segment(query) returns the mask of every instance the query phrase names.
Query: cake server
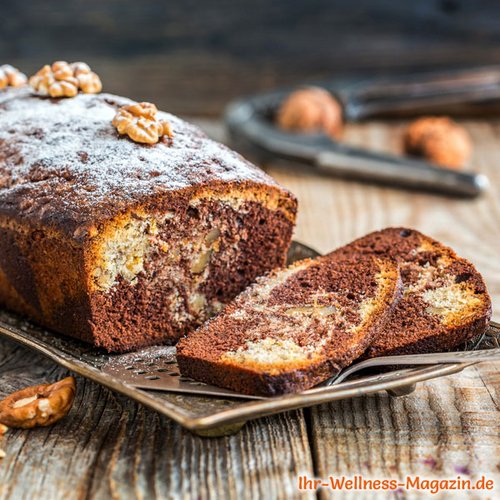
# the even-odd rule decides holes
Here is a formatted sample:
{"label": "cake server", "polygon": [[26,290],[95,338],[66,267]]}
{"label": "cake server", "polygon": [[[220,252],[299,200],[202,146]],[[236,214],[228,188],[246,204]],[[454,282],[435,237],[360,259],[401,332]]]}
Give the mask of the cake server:
{"label": "cake server", "polygon": [[473,364],[486,361],[496,361],[500,360],[500,348],[452,352],[405,355],[386,356],[370,359],[353,364],[340,372],[335,376],[328,380],[324,385],[331,386],[339,383],[359,371],[368,368],[387,366],[399,366],[443,364],[460,363]]}
{"label": "cake server", "polygon": [[[445,169],[424,161],[406,157],[372,152],[365,149],[351,147],[320,134],[296,134],[283,131],[274,125],[274,116],[281,102],[293,89],[289,88],[247,98],[231,103],[226,111],[225,120],[231,137],[236,147],[257,155],[263,161],[278,159],[313,165],[317,171],[355,179],[439,192],[464,197],[474,197],[486,190],[489,184],[487,177],[482,174]],[[315,84],[331,91],[342,103],[345,120],[349,122],[384,115],[397,115],[413,113],[453,112],[459,109],[480,112],[497,107],[500,102],[500,68],[491,68],[450,73],[431,74],[413,78],[361,82],[326,82]]]}
{"label": "cake server", "polygon": [[[233,397],[245,399],[268,399],[264,397],[241,394],[230,390],[214,386],[188,378],[181,375],[175,357],[175,347],[166,346],[149,348],[133,353],[116,356],[102,367],[103,371],[109,375],[120,379],[133,386],[138,388],[203,395]],[[485,361],[493,361],[500,360],[500,348],[484,349],[475,350],[475,346],[481,343],[482,336],[468,348],[473,350],[468,350],[453,352],[406,355],[384,356],[358,362],[344,369],[327,381],[322,383],[317,389],[341,383],[353,374],[367,368],[394,366],[461,364],[468,366]],[[316,389],[310,389],[302,392],[306,394]],[[380,373],[375,376],[380,377]]]}

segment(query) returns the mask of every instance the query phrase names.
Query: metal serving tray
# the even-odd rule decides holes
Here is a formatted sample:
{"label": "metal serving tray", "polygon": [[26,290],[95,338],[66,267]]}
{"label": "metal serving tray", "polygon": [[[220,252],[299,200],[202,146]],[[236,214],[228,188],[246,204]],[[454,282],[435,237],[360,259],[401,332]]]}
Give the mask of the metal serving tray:
{"label": "metal serving tray", "polygon": [[[421,366],[362,376],[330,387],[318,387],[301,393],[271,398],[253,398],[181,377],[175,359],[175,347],[161,346],[121,355],[111,355],[76,340],[47,331],[11,313],[0,309],[0,334],[46,356],[67,369],[127,396],[172,419],[192,432],[206,436],[218,436],[236,432],[249,420],[290,410],[353,397],[385,390],[394,396],[407,394],[413,391],[416,383],[458,372],[476,363]],[[462,347],[465,351],[478,348],[485,349],[499,347],[500,337],[500,325],[492,323],[483,337]],[[293,243],[289,255],[289,262],[317,255],[315,251],[298,243]]]}

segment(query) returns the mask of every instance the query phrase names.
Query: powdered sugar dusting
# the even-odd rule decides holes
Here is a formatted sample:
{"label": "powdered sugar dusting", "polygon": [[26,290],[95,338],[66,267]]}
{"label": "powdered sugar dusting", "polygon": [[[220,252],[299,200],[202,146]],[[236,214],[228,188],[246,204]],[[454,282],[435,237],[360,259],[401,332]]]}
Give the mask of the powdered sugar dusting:
{"label": "powdered sugar dusting", "polygon": [[159,112],[159,117],[170,122],[174,135],[173,140],[152,145],[137,144],[124,137],[120,137],[111,123],[118,107],[132,102],[126,99],[108,94],[92,95],[81,94],[74,98],[57,100],[37,97],[26,93],[7,98],[0,99],[0,213],[12,213],[57,225],[74,227],[81,223],[106,217],[132,204],[147,200],[148,196],[218,181],[229,183],[247,181],[263,184],[275,184],[266,174],[229,149],[209,139],[197,128],[170,114]]}

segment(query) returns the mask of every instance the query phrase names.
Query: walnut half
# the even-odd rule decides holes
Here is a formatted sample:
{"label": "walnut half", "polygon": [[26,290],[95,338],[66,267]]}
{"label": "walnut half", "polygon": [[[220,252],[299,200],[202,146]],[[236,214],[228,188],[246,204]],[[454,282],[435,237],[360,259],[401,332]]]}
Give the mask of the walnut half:
{"label": "walnut half", "polygon": [[82,62],[75,62],[70,64],[65,61],[57,61],[50,65],[45,65],[34,75],[29,80],[30,85],[41,95],[53,97],[73,97],[77,95],[78,91],[85,93],[92,94],[99,93],[102,89],[102,85],[99,76],[91,70],[87,64]]}
{"label": "walnut half", "polygon": [[53,384],[45,384],[29,387],[11,394],[4,399],[0,401],[0,423],[10,427],[21,428],[31,428],[37,426],[48,426],[60,420],[68,413],[72,406],[76,390],[76,383],[74,377],[68,377]]}
{"label": "walnut half", "polygon": [[25,85],[27,82],[27,77],[16,68],[10,65],[6,64],[4,65],[0,65],[0,89],[7,87],[19,87]]}
{"label": "walnut half", "polygon": [[342,135],[343,123],[343,113],[341,105],[330,93],[324,89],[316,87],[308,87],[291,93],[282,104],[276,116],[277,122],[280,128],[293,132],[300,133],[324,133],[334,139],[338,139]]}
{"label": "walnut half", "polygon": [[467,163],[471,156],[472,152],[472,144],[471,139],[467,131],[457,123],[448,117],[421,117],[415,120],[407,127],[404,137],[404,148],[406,152],[412,155],[423,157],[429,161],[444,167],[453,168],[461,168]]}
{"label": "walnut half", "polygon": [[170,125],[167,121],[157,118],[157,108],[153,103],[143,102],[123,106],[119,109],[112,122],[120,135],[127,135],[135,142],[147,144],[155,144],[164,136],[173,137]]}

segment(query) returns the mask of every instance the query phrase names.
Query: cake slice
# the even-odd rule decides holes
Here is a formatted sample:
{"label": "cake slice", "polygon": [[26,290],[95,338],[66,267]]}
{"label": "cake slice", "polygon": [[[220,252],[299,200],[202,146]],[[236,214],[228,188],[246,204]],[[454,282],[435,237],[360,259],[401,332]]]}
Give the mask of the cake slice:
{"label": "cake slice", "polygon": [[351,243],[332,253],[339,258],[358,256],[363,259],[367,255],[388,257],[398,263],[403,284],[403,294],[387,322],[378,330],[376,338],[366,352],[367,357],[387,355],[435,352],[449,350],[476,336],[485,330],[491,316],[491,301],[482,277],[470,262],[458,256],[452,249],[429,237],[415,230],[404,228],[389,228],[381,231],[374,232]]}
{"label": "cake slice", "polygon": [[182,375],[247,394],[275,395],[308,389],[328,378],[360,356],[370,344],[388,317],[398,294],[399,282],[397,266],[394,262],[369,256],[340,258],[329,256],[310,260],[304,260],[260,278],[228,305],[222,313],[180,341],[177,347],[177,359]]}

